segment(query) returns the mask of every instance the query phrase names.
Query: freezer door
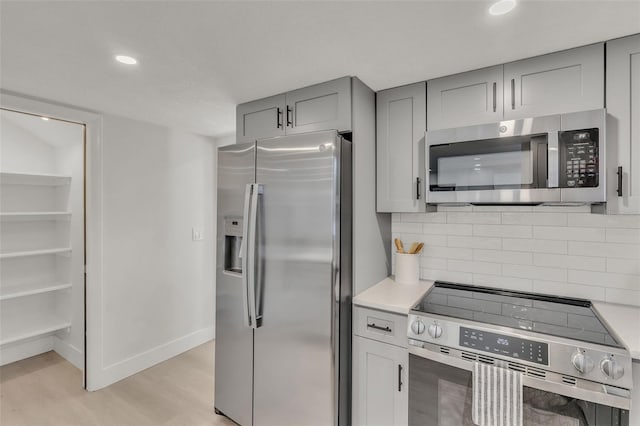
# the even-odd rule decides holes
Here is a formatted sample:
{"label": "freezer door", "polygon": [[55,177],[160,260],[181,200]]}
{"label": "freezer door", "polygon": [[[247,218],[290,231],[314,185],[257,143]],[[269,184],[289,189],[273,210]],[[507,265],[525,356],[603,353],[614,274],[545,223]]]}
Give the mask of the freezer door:
{"label": "freezer door", "polygon": [[258,212],[258,274],[256,282],[258,325],[254,337],[254,426],[333,425],[336,421],[335,360],[333,334],[335,306],[334,286],[339,278],[339,246],[336,236],[340,236],[339,221],[339,181],[337,175],[340,140],[335,132],[318,132],[261,141],[257,142],[256,182],[262,185],[262,194]]}
{"label": "freezer door", "polygon": [[243,287],[242,273],[237,268],[243,269],[244,260],[238,257],[243,241],[239,239],[243,232],[246,186],[254,182],[255,174],[255,143],[250,143],[220,148],[218,152],[217,239],[216,280],[215,390],[214,399],[215,408],[242,426],[252,426],[252,376],[253,354],[253,329],[246,325],[247,306],[246,291]]}

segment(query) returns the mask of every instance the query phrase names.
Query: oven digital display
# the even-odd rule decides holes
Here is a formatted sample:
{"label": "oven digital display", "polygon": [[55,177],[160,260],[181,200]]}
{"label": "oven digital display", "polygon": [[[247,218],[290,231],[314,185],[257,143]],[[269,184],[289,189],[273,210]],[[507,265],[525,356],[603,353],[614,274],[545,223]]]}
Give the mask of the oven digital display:
{"label": "oven digital display", "polygon": [[503,335],[464,327],[460,327],[459,343],[461,347],[466,347],[490,353],[509,357],[548,366],[548,343],[533,341],[516,337]]}

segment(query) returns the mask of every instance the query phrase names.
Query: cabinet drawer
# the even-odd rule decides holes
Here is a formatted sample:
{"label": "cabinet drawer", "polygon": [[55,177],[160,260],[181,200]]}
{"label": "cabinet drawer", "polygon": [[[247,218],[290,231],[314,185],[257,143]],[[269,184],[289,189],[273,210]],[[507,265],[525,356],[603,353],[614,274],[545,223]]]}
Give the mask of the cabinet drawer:
{"label": "cabinet drawer", "polygon": [[403,347],[407,347],[407,316],[382,311],[359,307],[355,306],[353,312],[354,318],[354,334],[363,337],[395,345]]}

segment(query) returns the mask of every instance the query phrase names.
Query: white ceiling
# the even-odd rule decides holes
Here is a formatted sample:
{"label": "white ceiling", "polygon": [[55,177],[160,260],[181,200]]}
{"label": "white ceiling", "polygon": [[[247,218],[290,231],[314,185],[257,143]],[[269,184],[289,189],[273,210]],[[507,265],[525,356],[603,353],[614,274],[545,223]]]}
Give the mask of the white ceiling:
{"label": "white ceiling", "polygon": [[[640,1],[521,1],[513,13],[497,18],[486,13],[491,1],[352,1],[248,2],[244,1],[34,2],[0,2],[1,73],[0,87],[6,90],[214,136],[235,131],[235,104],[346,75],[356,75],[373,89],[378,90],[640,32]],[[116,52],[139,58],[139,65],[133,68],[113,62]]]}

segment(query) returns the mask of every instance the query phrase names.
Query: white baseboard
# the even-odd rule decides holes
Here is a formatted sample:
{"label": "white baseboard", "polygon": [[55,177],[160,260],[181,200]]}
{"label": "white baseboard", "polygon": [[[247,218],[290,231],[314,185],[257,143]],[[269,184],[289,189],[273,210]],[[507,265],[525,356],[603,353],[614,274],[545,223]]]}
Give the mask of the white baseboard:
{"label": "white baseboard", "polygon": [[84,370],[84,358],[83,354],[81,350],[66,342],[54,335],[53,340],[53,350],[80,370]]}
{"label": "white baseboard", "polygon": [[39,338],[17,343],[10,344],[2,347],[0,350],[0,365],[4,365],[53,350],[54,347],[53,336],[46,336]]}
{"label": "white baseboard", "polygon": [[[213,339],[214,331],[214,327],[207,327],[156,347],[119,362],[104,367],[100,373],[100,377],[92,377],[92,373],[87,375],[87,389],[91,391],[100,389],[173,357]],[[97,353],[92,356],[99,356]]]}

